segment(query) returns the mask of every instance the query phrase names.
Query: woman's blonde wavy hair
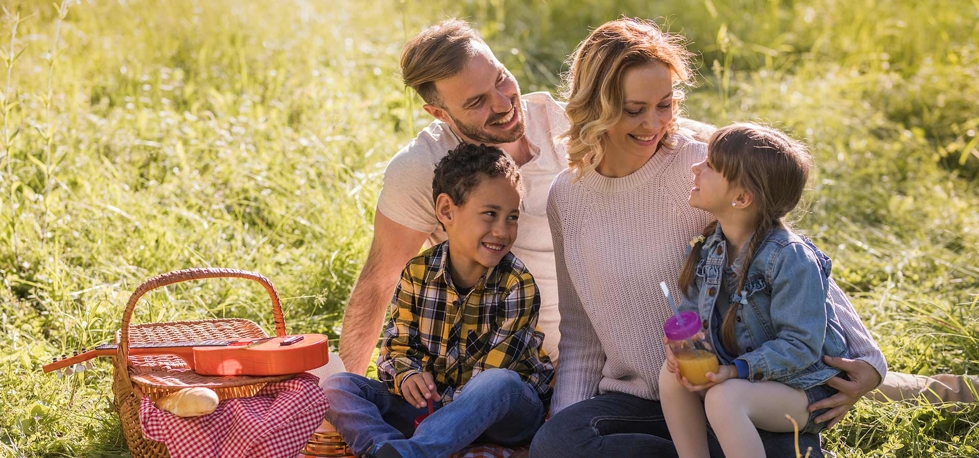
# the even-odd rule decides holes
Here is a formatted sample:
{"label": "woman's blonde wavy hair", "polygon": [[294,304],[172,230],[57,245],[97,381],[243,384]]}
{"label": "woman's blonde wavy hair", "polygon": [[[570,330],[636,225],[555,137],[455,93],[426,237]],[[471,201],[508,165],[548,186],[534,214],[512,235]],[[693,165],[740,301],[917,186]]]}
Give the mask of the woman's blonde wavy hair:
{"label": "woman's blonde wavy hair", "polygon": [[564,75],[565,89],[562,94],[567,102],[566,112],[571,124],[570,129],[561,136],[566,143],[570,168],[575,172],[575,179],[579,179],[599,164],[605,152],[605,134],[622,116],[624,74],[630,69],[654,62],[665,63],[673,76],[674,96],[674,117],[663,140],[668,146],[674,143],[680,104],[684,97],[681,85],[692,85],[694,77],[690,64],[692,54],[685,49],[683,37],[663,32],[653,21],[630,18],[621,18],[606,23],[594,30],[576,49],[569,59],[570,70]]}

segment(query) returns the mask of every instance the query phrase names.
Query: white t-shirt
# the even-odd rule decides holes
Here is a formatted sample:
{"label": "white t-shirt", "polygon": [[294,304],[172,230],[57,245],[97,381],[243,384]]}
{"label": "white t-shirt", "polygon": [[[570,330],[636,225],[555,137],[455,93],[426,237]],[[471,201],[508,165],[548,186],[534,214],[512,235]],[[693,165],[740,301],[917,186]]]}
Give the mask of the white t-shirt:
{"label": "white t-shirt", "polygon": [[[526,124],[526,137],[530,144],[532,159],[520,167],[524,191],[517,238],[511,250],[528,268],[536,280],[541,296],[539,327],[545,335],[544,347],[553,362],[558,358],[559,320],[557,285],[553,247],[546,211],[548,193],[553,179],[567,167],[567,154],[563,146],[554,139],[569,129],[563,105],[555,101],[549,93],[539,92],[521,95],[521,101]],[[414,230],[431,234],[425,246],[432,246],[445,240],[446,235],[439,225],[435,213],[432,187],[435,165],[462,141],[444,122],[435,120],[394,156],[386,170],[377,209],[391,220]]]}

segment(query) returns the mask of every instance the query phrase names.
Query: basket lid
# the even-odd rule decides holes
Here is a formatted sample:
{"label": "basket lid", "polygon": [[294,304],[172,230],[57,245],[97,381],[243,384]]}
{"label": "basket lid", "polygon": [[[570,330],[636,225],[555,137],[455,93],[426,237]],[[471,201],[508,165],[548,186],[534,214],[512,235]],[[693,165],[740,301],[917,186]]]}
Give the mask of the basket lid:
{"label": "basket lid", "polygon": [[[239,387],[254,385],[259,386],[292,378],[294,374],[271,376],[204,376],[192,371],[181,358],[171,355],[130,355],[128,359],[128,370],[130,377],[143,391],[156,392],[162,389],[171,390],[193,387],[205,387],[213,389]],[[135,344],[151,342],[158,343],[182,343],[209,340],[222,340],[242,338],[263,338],[268,336],[256,323],[249,320],[233,318],[205,320],[139,324],[130,326],[130,343]],[[117,331],[116,342],[118,343],[122,334]]]}

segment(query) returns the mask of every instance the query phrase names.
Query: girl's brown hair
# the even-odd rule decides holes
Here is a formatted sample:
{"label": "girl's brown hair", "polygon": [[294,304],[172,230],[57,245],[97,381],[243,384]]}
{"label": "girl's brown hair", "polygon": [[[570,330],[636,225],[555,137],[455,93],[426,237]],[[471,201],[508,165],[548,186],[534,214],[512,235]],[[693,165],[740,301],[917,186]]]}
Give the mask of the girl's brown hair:
{"label": "girl's brown hair", "polygon": [[693,84],[693,73],[689,64],[691,55],[685,48],[681,36],[665,33],[653,22],[639,19],[621,18],[606,23],[594,30],[576,49],[569,59],[570,70],[564,77],[566,88],[562,94],[567,102],[566,113],[571,123],[570,130],[563,135],[567,140],[569,166],[578,178],[596,167],[604,155],[604,135],[622,116],[624,74],[630,69],[656,62],[665,63],[673,77],[674,89],[674,116],[665,143],[671,141],[670,136],[677,131],[678,106],[684,95],[679,86]]}
{"label": "girl's brown hair", "polygon": [[[799,202],[808,180],[812,159],[805,145],[790,138],[778,130],[754,124],[744,123],[721,128],[714,133],[709,142],[707,159],[710,165],[732,185],[743,188],[753,196],[752,205],[757,216],[757,225],[748,244],[738,277],[737,291],[739,295],[744,291],[748,269],[758,248],[772,229],[787,227],[784,218]],[[703,243],[702,239],[693,248],[686,259],[679,278],[679,286],[685,296],[694,283]],[[740,304],[732,304],[722,322],[720,330],[720,341],[729,352],[736,354],[738,349],[734,329],[735,320]],[[704,240],[715,232],[717,225],[715,220],[705,228],[703,234]]]}

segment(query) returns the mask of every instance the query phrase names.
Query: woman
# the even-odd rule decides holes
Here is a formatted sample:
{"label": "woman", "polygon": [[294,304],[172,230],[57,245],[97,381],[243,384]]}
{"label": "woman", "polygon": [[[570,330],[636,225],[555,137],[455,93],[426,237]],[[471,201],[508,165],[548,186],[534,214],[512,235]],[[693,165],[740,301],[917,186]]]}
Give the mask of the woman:
{"label": "woman", "polygon": [[[676,456],[658,400],[658,375],[665,358],[661,326],[672,313],[657,285],[665,280],[677,294],[676,281],[689,241],[700,233],[709,221],[709,214],[686,205],[692,182],[690,165],[706,158],[706,145],[691,139],[677,128],[679,104],[683,97],[682,86],[693,82],[688,53],[678,37],[663,33],[654,23],[623,18],[599,26],[575,51],[568,78],[567,111],[572,127],[566,135],[570,168],[554,179],[547,208],[555,248],[561,317],[560,360],[550,418],[534,439],[531,456]],[[761,432],[769,456],[794,456],[793,435]],[[802,436],[801,447],[813,446],[814,456],[821,456],[818,435]],[[711,453],[722,456],[716,440],[711,438]]]}

